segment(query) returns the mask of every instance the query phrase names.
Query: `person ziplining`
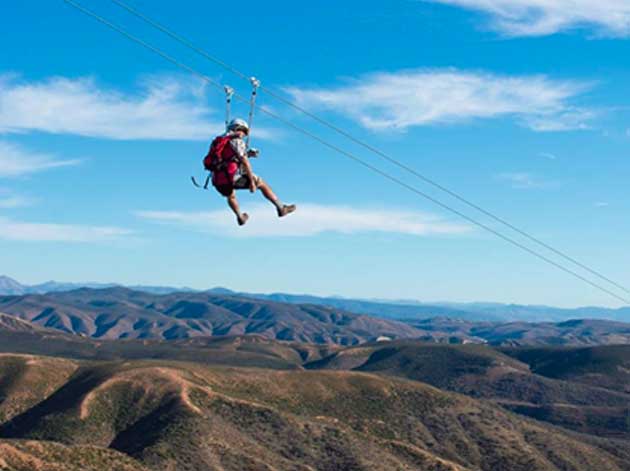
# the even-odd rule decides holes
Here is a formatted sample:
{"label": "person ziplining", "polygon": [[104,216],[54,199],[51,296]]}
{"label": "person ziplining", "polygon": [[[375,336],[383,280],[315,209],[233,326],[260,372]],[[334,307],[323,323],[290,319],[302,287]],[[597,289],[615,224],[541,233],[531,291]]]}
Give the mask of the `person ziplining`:
{"label": "person ziplining", "polygon": [[238,224],[242,226],[246,223],[249,217],[247,213],[241,213],[235,190],[248,189],[253,193],[259,189],[267,200],[275,206],[279,217],[283,217],[295,211],[297,206],[283,204],[274,193],[269,185],[253,172],[249,158],[257,156],[259,151],[248,148],[243,138],[249,135],[249,125],[243,119],[235,119],[230,122],[226,133],[214,139],[209,152],[204,161],[205,168],[212,172],[212,184],[219,193],[227,198],[228,204],[236,216]]}
{"label": "person ziplining", "polygon": [[[230,120],[230,111],[233,89],[227,86],[225,87],[226,99],[226,132],[213,140],[209,150],[203,161],[204,169],[210,172],[203,187],[206,190],[211,179],[214,188],[227,199],[228,205],[235,214],[239,226],[245,225],[249,218],[248,214],[241,211],[236,194],[236,190],[248,189],[252,193],[259,189],[267,200],[275,206],[278,216],[283,217],[295,211],[297,206],[293,204],[286,205],[277,197],[269,185],[254,173],[249,158],[258,157],[260,151],[249,147],[251,132],[251,126],[257,93],[260,82],[254,78],[250,79],[253,88],[250,103],[250,110],[248,122],[238,118]],[[198,187],[196,180],[192,177],[193,184]]]}

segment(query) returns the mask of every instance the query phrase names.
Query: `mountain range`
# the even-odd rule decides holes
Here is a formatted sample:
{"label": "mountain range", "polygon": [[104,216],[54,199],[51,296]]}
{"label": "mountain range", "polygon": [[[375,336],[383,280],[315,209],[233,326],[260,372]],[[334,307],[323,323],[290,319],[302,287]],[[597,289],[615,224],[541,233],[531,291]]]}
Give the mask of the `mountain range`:
{"label": "mountain range", "polygon": [[[615,309],[600,307],[584,307],[571,309],[546,306],[491,303],[423,303],[411,300],[390,301],[382,300],[354,299],[339,297],[326,297],[280,293],[269,294],[237,292],[226,288],[218,287],[205,290],[195,290],[187,287],[179,288],[164,286],[149,286],[135,285],[126,288],[154,294],[167,294],[179,292],[204,292],[212,294],[238,296],[292,304],[314,304],[341,309],[345,311],[366,314],[387,319],[406,320],[428,319],[438,317],[446,317],[471,321],[509,322],[514,321],[537,322],[559,322],[575,319],[600,319],[630,322],[630,307]],[[42,294],[75,290],[81,288],[104,289],[124,286],[114,283],[61,283],[53,281],[35,285],[25,285],[7,276],[0,276],[0,295]]]}
{"label": "mountain range", "polygon": [[[50,281],[33,285],[25,285],[8,276],[0,275],[0,295],[44,294],[48,293],[70,291],[82,288],[101,289],[122,287],[122,285],[114,283],[74,283]],[[151,293],[164,294],[174,292],[190,292],[195,290],[186,287],[180,288],[153,286],[131,286],[128,288]]]}
{"label": "mountain range", "polygon": [[[376,339],[381,336],[392,338],[422,337],[424,332],[406,323],[350,313],[326,306],[310,305],[298,305],[234,296],[220,296],[208,293],[182,292],[160,295],[116,287],[103,289],[82,288],[72,291],[55,292],[42,295],[0,296],[0,312],[31,322],[39,326],[98,339],[178,339],[194,337],[260,334],[272,339],[296,341],[309,343],[350,345]],[[445,337],[438,332],[431,337]]]}
{"label": "mountain range", "polygon": [[315,304],[292,304],[239,295],[219,295],[212,292],[174,292],[166,294],[156,294],[119,287],[99,289],[83,288],[74,290],[16,296],[0,296],[0,312],[7,315],[0,318],[7,325],[11,317],[15,329],[27,329],[22,321],[28,321],[33,328],[45,328],[97,339],[152,339],[171,340],[206,337],[254,334],[271,339],[316,344],[355,345],[383,338],[387,340],[409,338],[438,343],[488,343],[506,346],[630,344],[630,324],[603,320],[573,320],[556,323],[496,322],[474,322],[460,319],[438,318],[399,321],[349,312],[333,307]]}

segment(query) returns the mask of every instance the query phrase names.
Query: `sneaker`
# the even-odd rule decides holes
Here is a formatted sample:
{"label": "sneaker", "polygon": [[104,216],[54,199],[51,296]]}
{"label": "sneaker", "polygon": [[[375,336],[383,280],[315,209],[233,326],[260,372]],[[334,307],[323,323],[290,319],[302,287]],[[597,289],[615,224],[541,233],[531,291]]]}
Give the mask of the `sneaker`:
{"label": "sneaker", "polygon": [[292,205],[283,205],[281,209],[278,209],[278,215],[279,217],[283,217],[295,211],[296,209],[296,205],[290,204]]}
{"label": "sneaker", "polygon": [[241,226],[245,225],[249,218],[249,216],[247,213],[243,213],[240,217],[237,217],[237,221],[239,226]]}

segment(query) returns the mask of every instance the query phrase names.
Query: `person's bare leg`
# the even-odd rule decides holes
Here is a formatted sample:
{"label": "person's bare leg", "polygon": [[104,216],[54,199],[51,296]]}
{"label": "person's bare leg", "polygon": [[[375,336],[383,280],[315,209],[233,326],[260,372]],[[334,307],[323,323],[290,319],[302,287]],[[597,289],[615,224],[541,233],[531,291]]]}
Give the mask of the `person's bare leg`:
{"label": "person's bare leg", "polygon": [[263,182],[261,182],[258,187],[261,191],[265,198],[274,204],[279,203],[279,200],[271,188],[267,183]]}
{"label": "person's bare leg", "polygon": [[238,224],[242,226],[246,223],[249,217],[247,213],[241,213],[237,198],[234,192],[227,198],[229,207],[230,207],[236,216]]}
{"label": "person's bare leg", "polygon": [[261,191],[265,198],[269,201],[276,207],[277,211],[279,217],[282,217],[296,210],[296,205],[284,205],[275,194],[269,185],[265,182],[261,180],[258,185],[258,187]]}

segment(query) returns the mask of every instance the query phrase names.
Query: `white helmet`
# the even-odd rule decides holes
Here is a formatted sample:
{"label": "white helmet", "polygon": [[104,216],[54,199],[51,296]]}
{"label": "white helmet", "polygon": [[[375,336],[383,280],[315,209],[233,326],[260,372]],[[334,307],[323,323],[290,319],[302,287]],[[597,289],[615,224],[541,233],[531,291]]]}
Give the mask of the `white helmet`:
{"label": "white helmet", "polygon": [[249,127],[247,122],[242,119],[237,118],[232,120],[231,120],[228,126],[228,130],[231,131],[241,130],[245,132],[247,134],[249,134]]}

